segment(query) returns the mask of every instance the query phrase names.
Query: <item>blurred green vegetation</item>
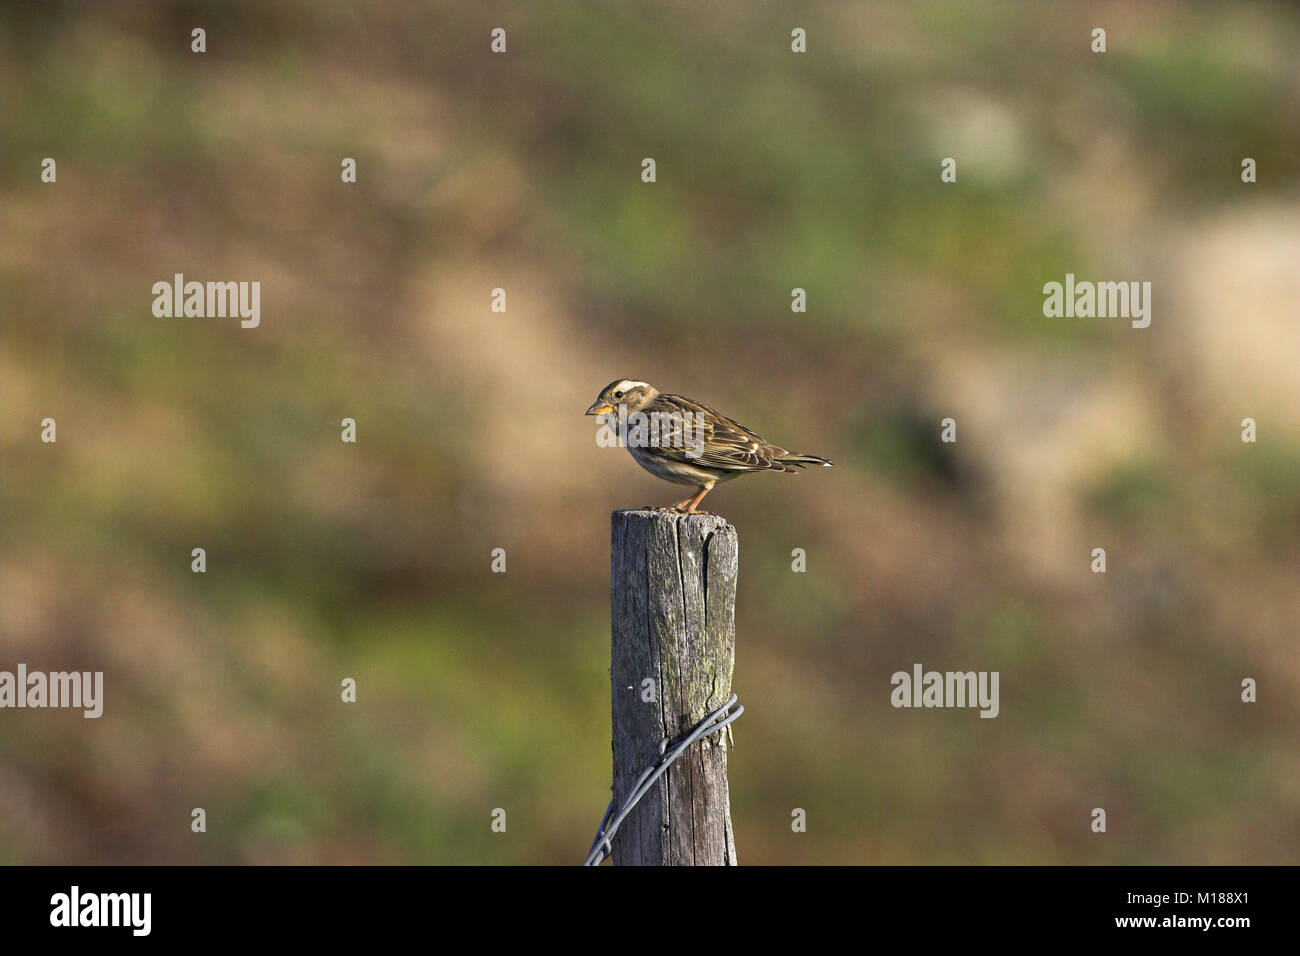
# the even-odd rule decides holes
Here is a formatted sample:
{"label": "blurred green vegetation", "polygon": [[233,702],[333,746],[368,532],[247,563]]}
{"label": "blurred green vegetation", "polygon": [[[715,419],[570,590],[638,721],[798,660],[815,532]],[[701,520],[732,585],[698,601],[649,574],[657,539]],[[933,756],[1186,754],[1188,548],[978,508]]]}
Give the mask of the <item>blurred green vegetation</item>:
{"label": "blurred green vegetation", "polygon": [[[236,862],[575,863],[609,799],[607,512],[679,496],[594,440],[581,411],[612,377],[635,376],[713,404],[775,441],[836,460],[834,471],[736,481],[707,499],[741,534],[736,688],[746,706],[730,770],[738,849],[743,863],[1288,863],[1300,842],[1300,587],[1300,381],[1295,374],[1300,25],[1294,6],[1245,4],[360,4],[48,3],[0,10],[4,166],[0,166],[0,454],[0,667],[104,669],[105,716],[7,710],[0,719],[0,863]],[[918,661],[938,670],[1000,670],[1001,715],[891,709],[889,675]],[[1041,287],[1065,275],[1154,282],[1153,324],[1043,318]],[[179,272],[194,280],[260,280],[263,324],[153,318],[151,284]],[[1238,703],[1242,677],[1260,680],[1259,703]],[[1245,416],[1260,421],[1258,445],[1237,439]],[[1108,809],[1110,833],[1088,832],[1095,806]],[[1241,157],[1258,160],[1259,183],[1240,183]],[[495,26],[509,31],[505,57],[487,49]],[[808,30],[808,54],[790,53],[792,27]],[[207,548],[208,573],[190,573],[191,548]],[[357,704],[338,702],[343,677],[358,680]],[[1108,53],[1088,51],[1095,25],[1108,29]],[[39,182],[43,157],[58,160],[58,184]],[[191,808],[207,809],[208,833],[189,832]],[[791,808],[808,810],[808,833],[790,833]],[[357,445],[338,441],[343,417],[358,421]],[[192,27],[207,29],[208,53],[189,52]],[[357,159],[358,183],[339,182],[342,157]],[[790,313],[791,288],[807,289],[808,313]],[[38,441],[45,416],[58,420],[58,444]],[[959,421],[956,445],[937,440],[946,416]],[[939,182],[946,156],[958,159],[958,183]],[[507,549],[507,574],[489,572],[494,547]],[[1108,549],[1107,574],[1088,571],[1097,546]],[[658,182],[639,181],[644,156],[656,158]],[[507,313],[488,309],[496,287],[508,290]],[[505,835],[488,827],[495,807],[508,811]],[[806,574],[789,570],[794,547],[808,553]]]}

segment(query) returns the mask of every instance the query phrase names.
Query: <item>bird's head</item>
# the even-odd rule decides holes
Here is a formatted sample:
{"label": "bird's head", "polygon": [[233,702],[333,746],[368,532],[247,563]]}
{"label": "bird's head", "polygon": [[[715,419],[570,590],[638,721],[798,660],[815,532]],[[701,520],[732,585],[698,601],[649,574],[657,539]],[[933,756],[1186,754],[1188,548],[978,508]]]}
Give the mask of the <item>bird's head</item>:
{"label": "bird's head", "polygon": [[660,393],[648,384],[637,380],[621,379],[610,383],[599,394],[597,399],[586,411],[585,415],[596,415],[616,413],[619,405],[626,405],[629,413],[640,411],[649,406]]}

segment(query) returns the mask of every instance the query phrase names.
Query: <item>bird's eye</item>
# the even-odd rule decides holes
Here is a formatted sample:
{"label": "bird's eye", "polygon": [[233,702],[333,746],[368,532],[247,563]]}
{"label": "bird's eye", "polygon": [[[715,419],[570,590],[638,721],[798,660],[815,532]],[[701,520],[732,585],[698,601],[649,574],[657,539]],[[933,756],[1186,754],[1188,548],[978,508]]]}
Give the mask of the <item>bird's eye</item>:
{"label": "bird's eye", "polygon": [[624,394],[622,391],[616,391],[613,396],[616,399],[621,399]]}

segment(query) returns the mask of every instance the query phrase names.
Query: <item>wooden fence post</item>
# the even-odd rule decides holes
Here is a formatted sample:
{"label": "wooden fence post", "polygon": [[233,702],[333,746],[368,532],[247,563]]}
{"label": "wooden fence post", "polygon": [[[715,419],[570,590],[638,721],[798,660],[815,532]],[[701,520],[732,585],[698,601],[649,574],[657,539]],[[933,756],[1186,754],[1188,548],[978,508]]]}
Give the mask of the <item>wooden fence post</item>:
{"label": "wooden fence post", "polygon": [[[734,527],[718,516],[627,509],[612,514],[611,566],[613,771],[615,801],[622,802],[640,773],[658,756],[660,740],[684,735],[707,714],[725,704],[731,693],[735,640],[734,611],[739,543]],[[664,774],[623,823],[613,841],[613,865],[737,865],[730,813],[725,733],[721,731],[695,742]]]}

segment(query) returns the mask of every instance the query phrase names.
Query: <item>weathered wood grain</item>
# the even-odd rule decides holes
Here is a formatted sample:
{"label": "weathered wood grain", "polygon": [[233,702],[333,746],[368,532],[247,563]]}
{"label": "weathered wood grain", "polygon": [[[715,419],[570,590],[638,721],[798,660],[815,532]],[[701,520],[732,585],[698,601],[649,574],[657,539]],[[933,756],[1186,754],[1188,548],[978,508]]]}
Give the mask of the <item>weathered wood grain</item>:
{"label": "weathered wood grain", "polygon": [[[614,796],[620,803],[644,768],[657,756],[660,740],[678,738],[730,697],[734,661],[734,610],[739,545],[735,529],[721,517],[630,509],[612,514],[611,557],[613,766]],[[614,865],[736,865],[736,854],[729,807],[725,731],[695,742],[671,767],[623,823],[613,842]],[[646,678],[654,682],[654,701],[644,701]]]}

